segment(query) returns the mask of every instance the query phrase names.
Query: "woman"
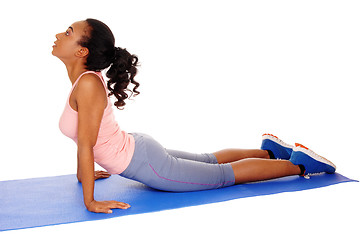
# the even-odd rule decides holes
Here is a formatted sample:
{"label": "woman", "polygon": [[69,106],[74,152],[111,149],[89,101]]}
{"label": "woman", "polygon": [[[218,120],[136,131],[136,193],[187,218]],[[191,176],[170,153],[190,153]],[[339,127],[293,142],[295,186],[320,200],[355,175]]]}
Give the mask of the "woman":
{"label": "woman", "polygon": [[[139,83],[134,80],[137,70],[137,57],[129,53],[126,49],[114,47],[115,40],[111,30],[103,23],[93,18],[73,23],[64,33],[57,34],[52,54],[57,57],[65,64],[72,87],[59,123],[60,130],[77,143],[78,150],[77,154],[78,160],[77,179],[82,183],[84,203],[88,210],[94,212],[111,213],[113,208],[128,209],[130,204],[114,201],[94,201],[94,180],[108,177],[112,174],[119,174],[124,177],[139,181],[153,188],[165,191],[193,191],[218,188],[243,183],[270,179],[293,175],[302,175],[323,172],[331,173],[335,172],[335,167],[332,163],[299,144],[294,147],[285,143],[274,136],[269,134],[264,134],[261,149],[252,150],[232,149],[221,150],[212,154],[195,154],[165,149],[148,135],[135,133],[129,134],[121,130],[114,118],[112,107],[109,97],[113,94],[117,100],[114,104],[117,108],[123,107],[128,96],[126,90],[139,95],[137,90]],[[94,161],[109,172],[94,171]],[[100,71],[109,68],[106,75],[109,79],[106,84]],[[133,91],[127,90],[129,83],[134,84]]]}

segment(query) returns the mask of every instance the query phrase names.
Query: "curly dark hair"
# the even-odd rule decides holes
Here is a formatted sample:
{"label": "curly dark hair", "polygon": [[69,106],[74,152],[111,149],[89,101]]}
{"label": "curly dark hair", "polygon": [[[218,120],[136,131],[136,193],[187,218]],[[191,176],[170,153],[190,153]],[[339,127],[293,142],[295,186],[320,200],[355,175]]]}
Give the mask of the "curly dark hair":
{"label": "curly dark hair", "polygon": [[[139,94],[138,88],[140,84],[133,79],[137,73],[138,57],[131,54],[124,48],[115,47],[115,39],[113,34],[109,27],[99,20],[89,18],[85,20],[88,25],[87,33],[82,38],[79,43],[83,47],[88,48],[89,52],[86,62],[86,66],[87,70],[96,71],[100,71],[109,67],[110,67],[106,73],[106,75],[109,79],[107,83],[107,86],[110,92],[108,96],[114,95],[117,100],[114,104],[118,109],[123,109],[122,107],[126,104],[124,100],[133,95],[135,96]],[[130,83],[134,84],[133,91],[127,88]],[[130,91],[131,95],[129,97],[126,91]]]}

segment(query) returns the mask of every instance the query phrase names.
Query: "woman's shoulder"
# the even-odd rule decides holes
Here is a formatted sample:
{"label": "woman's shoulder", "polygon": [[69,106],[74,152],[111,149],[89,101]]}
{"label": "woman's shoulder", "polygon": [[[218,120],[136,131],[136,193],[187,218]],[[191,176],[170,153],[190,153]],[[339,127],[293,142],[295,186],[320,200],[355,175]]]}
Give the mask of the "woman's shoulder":
{"label": "woman's shoulder", "polygon": [[78,85],[83,87],[86,88],[96,88],[100,86],[103,87],[103,85],[101,77],[95,72],[86,72],[80,77],[78,81]]}
{"label": "woman's shoulder", "polygon": [[98,74],[94,74],[90,72],[81,76],[77,84],[76,89],[76,98],[77,102],[81,99],[92,99],[93,101],[98,100],[106,100],[107,97],[102,80]]}

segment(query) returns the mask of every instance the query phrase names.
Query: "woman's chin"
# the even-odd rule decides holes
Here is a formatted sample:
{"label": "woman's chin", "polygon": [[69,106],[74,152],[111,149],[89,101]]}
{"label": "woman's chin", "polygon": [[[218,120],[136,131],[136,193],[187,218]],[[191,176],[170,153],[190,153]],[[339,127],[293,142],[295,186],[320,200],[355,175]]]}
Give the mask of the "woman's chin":
{"label": "woman's chin", "polygon": [[51,53],[53,56],[58,57],[55,50],[53,49]]}

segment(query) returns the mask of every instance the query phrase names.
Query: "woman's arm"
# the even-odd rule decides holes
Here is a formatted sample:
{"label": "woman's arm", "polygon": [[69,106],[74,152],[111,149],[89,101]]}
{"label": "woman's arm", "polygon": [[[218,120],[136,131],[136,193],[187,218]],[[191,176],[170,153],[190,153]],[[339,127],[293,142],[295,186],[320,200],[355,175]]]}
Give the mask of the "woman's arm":
{"label": "woman's arm", "polygon": [[80,183],[81,183],[81,178],[79,164],[79,155],[77,152],[77,178]]}
{"label": "woman's arm", "polygon": [[[94,180],[102,179],[107,178],[108,178],[112,175],[106,171],[98,170],[94,172]],[[78,161],[77,172],[77,178],[80,183],[81,183],[81,179],[79,167],[79,157],[76,158],[78,158],[77,163]],[[77,156],[79,156],[78,153]]]}
{"label": "woman's arm", "polygon": [[95,146],[97,139],[101,121],[107,101],[106,93],[103,86],[98,77],[92,74],[86,74],[80,79],[76,88],[76,101],[78,109],[78,173],[77,175],[82,184],[84,200],[85,205],[89,211],[98,212],[110,213],[112,208],[129,208],[128,204],[118,202],[114,201],[98,202],[94,200],[94,156],[93,147]]}

